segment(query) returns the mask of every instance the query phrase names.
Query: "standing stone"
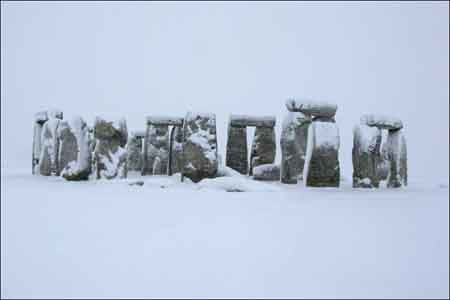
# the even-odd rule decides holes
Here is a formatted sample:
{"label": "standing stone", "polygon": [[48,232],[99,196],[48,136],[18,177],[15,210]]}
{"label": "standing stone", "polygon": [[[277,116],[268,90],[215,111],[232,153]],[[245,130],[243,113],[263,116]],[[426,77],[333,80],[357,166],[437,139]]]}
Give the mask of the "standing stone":
{"label": "standing stone", "polygon": [[303,177],[307,187],[338,187],[340,182],[340,170],[338,157],[339,145],[339,132],[336,124],[330,120],[329,122],[319,121],[313,121],[309,127],[308,133],[307,152],[305,162],[304,173]]}
{"label": "standing stone", "polygon": [[408,185],[407,184],[407,160],[406,141],[401,130],[389,130],[388,135],[387,141],[387,145],[389,164],[389,172],[387,180],[387,188],[396,188]]}
{"label": "standing stone", "polygon": [[247,128],[245,127],[232,126],[230,121],[228,125],[228,135],[226,153],[226,165],[242,174],[246,175],[248,171],[248,160],[247,137]]}
{"label": "standing stone", "polygon": [[94,155],[95,177],[98,179],[112,179],[117,177],[122,178],[127,178],[127,151],[125,148],[128,136],[126,124],[126,120],[122,119],[117,123],[115,122],[109,122],[97,117],[95,121],[94,128],[95,146]]}
{"label": "standing stone", "polygon": [[375,127],[370,127],[366,125],[358,125],[354,127],[353,134],[353,148],[352,152],[353,170],[353,187],[356,188],[360,187],[363,188],[368,188],[379,187],[379,179],[377,175],[377,169],[379,157],[381,140],[381,130]]}
{"label": "standing stone", "polygon": [[377,178],[381,181],[386,181],[389,173],[389,166],[388,149],[387,142],[386,139],[383,143],[382,141],[379,159],[377,163]]}
{"label": "standing stone", "polygon": [[171,130],[170,139],[170,147],[169,151],[170,155],[169,164],[169,171],[168,175],[172,175],[176,173],[180,173],[182,171],[183,163],[183,128],[179,126],[173,126]]}
{"label": "standing stone", "polygon": [[250,158],[250,164],[249,175],[253,175],[253,168],[260,165],[265,164],[272,164],[275,158],[276,150],[275,132],[273,127],[256,127],[253,140]]}
{"label": "standing stone", "polygon": [[142,175],[166,175],[168,172],[169,148],[169,130],[167,125],[148,124],[146,134],[144,146],[143,166],[142,171]]}
{"label": "standing stone", "polygon": [[282,154],[281,157],[281,182],[288,184],[297,184],[299,176],[302,179],[306,150],[308,127],[311,121],[310,117],[300,112],[289,112],[283,121],[281,137],[280,141]]}
{"label": "standing stone", "polygon": [[58,173],[67,180],[72,181],[88,180],[91,170],[91,152],[89,146],[89,130],[84,120],[80,117],[75,117],[69,122],[63,120],[58,128],[59,149],[58,160],[59,161],[58,168]]}
{"label": "standing stone", "polygon": [[145,135],[145,133],[141,132],[132,132],[129,140],[127,144],[128,159],[128,163],[127,167],[129,171],[142,171],[143,160],[142,156],[143,150],[142,151],[143,143],[143,139]]}
{"label": "standing stone", "polygon": [[46,176],[57,175],[58,173],[58,145],[57,130],[61,120],[56,118],[50,117],[44,124],[42,128],[41,143],[41,151],[39,161],[39,174]]}
{"label": "standing stone", "polygon": [[183,129],[184,133],[183,156],[183,170],[182,175],[187,177],[194,182],[198,182],[205,178],[211,178],[216,175],[218,168],[217,137],[216,134],[216,118],[214,114],[209,114],[193,113],[189,112],[185,118]]}

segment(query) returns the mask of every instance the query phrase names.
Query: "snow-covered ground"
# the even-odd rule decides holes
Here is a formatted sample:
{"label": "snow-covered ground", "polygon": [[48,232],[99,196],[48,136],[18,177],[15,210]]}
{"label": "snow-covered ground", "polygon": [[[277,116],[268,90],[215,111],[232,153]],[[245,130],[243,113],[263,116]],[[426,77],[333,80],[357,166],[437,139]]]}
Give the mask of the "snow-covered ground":
{"label": "snow-covered ground", "polygon": [[[32,176],[29,171],[17,172],[2,170],[1,219],[2,254],[1,259],[2,297],[214,297],[376,297],[449,297],[449,199],[448,181],[431,183],[410,180],[410,186],[404,189],[388,190],[384,188],[377,190],[352,189],[348,180],[338,189],[328,188],[312,189],[296,186],[257,182],[237,177],[224,177],[195,184],[178,182],[179,177],[144,177],[144,186],[128,185],[136,179],[106,181],[68,182],[61,178]],[[249,192],[226,192],[236,186]]]}

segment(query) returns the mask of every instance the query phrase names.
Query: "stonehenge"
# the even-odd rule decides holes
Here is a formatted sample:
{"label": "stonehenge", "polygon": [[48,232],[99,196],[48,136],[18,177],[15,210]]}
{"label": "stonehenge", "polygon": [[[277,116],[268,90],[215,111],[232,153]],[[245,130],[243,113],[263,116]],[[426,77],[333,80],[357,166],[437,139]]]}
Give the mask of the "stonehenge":
{"label": "stonehenge", "polygon": [[[276,121],[275,117],[269,116],[260,117],[243,115],[231,115],[229,120],[228,129],[227,149],[226,154],[226,165],[242,174],[246,175],[247,174],[252,175],[254,167],[264,164],[270,164],[274,162],[276,151],[275,131],[274,129]],[[250,156],[250,167],[248,167],[248,163],[247,136],[246,131],[249,126],[256,127],[252,144]]]}
{"label": "stonehenge", "polygon": [[[380,180],[387,180],[387,188],[397,188],[407,185],[407,154],[406,139],[402,132],[403,125],[402,121],[396,118],[383,115],[375,115],[367,114],[360,117],[360,125],[355,126],[353,148],[352,156],[353,164],[353,187],[361,187],[366,188],[379,187]],[[387,130],[387,139],[383,144],[381,130]]]}
{"label": "stonehenge", "polygon": [[[285,103],[288,112],[283,119],[279,143],[281,150],[281,163],[275,163],[276,151],[275,116],[255,116],[231,114],[228,120],[225,167],[218,152],[216,114],[189,112],[183,117],[165,116],[149,116],[145,119],[146,130],[128,132],[126,119],[112,121],[96,117],[92,128],[79,116],[64,121],[62,110],[46,110],[35,113],[33,121],[32,174],[46,176],[60,176],[68,181],[126,178],[129,171],[139,172],[141,176],[150,175],[172,175],[181,172],[181,180],[188,177],[194,184],[204,179],[223,176],[223,169],[232,174],[248,175],[252,180],[267,181],[279,181],[284,184],[297,184],[301,180],[306,187],[339,187],[341,175],[339,157],[340,140],[339,131],[335,118],[338,105],[290,98]],[[359,123],[353,127],[352,167],[352,188],[406,187],[408,183],[407,148],[403,122],[399,119],[384,115],[366,114],[360,117]],[[256,127],[249,154],[247,142],[247,127]]]}
{"label": "stonehenge", "polygon": [[[312,121],[308,126],[305,158],[304,162],[302,179],[307,187],[339,187],[340,181],[339,149],[340,143],[339,131],[334,117],[337,110],[337,105],[324,102],[317,102],[305,100],[291,99],[286,100],[286,107],[289,112],[299,112],[310,117]],[[285,151],[285,156],[289,156],[289,152]],[[292,179],[287,181],[296,182]],[[284,147],[285,150],[290,147]],[[304,141],[304,133],[302,138]]]}
{"label": "stonehenge", "polygon": [[182,151],[183,155],[182,176],[188,178],[194,182],[198,182],[205,178],[212,178],[216,175],[218,168],[217,137],[216,134],[216,118],[215,114],[196,113],[188,112],[184,120],[183,129],[184,142]]}

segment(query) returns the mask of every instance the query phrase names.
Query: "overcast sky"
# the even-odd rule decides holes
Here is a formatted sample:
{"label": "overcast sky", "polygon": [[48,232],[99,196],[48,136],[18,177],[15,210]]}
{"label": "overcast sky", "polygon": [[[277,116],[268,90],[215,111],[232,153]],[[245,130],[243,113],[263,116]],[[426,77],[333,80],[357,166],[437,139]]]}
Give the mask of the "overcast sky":
{"label": "overcast sky", "polygon": [[6,2],[2,1],[1,29],[2,168],[31,168],[31,152],[34,112],[52,107],[63,110],[66,118],[81,114],[91,125],[96,115],[107,117],[125,116],[130,130],[145,129],[145,115],[169,115],[182,116],[189,110],[217,113],[219,150],[223,158],[225,154],[227,120],[230,113],[262,115],[276,115],[278,144],[281,121],[286,112],[284,101],[291,96],[335,102],[338,106],[337,121],[341,136],[340,160],[343,176],[351,176],[352,128],[364,113],[382,113],[398,117],[404,121],[408,147],[410,177],[449,178],[449,2],[391,3],[355,2],[344,3],[268,2],[255,3],[233,2],[194,3],[178,2],[159,3],[81,2]]}

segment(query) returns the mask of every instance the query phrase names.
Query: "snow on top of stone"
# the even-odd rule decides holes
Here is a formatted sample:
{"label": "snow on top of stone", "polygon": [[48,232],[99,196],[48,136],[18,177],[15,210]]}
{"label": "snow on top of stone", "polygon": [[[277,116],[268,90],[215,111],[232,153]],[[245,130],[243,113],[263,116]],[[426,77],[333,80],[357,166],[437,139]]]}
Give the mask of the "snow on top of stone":
{"label": "snow on top of stone", "polygon": [[385,115],[377,114],[364,114],[366,115],[362,115],[360,119],[360,123],[366,125],[371,126],[375,126],[381,129],[389,129],[387,130],[399,129],[403,128],[403,124],[401,120],[395,117]]}
{"label": "snow on top of stone", "polygon": [[375,148],[377,143],[378,138],[379,136],[381,141],[381,134],[380,130],[376,127],[372,127],[362,124],[360,125],[356,125],[353,130],[353,132],[358,141],[360,148],[361,151],[368,152]]}
{"label": "snow on top of stone", "polygon": [[62,120],[63,118],[63,112],[61,110],[57,109],[49,109],[47,112],[48,117],[51,118],[57,118]]}
{"label": "snow on top of stone", "polygon": [[141,130],[139,131],[132,131],[131,134],[132,137],[144,138],[146,134],[146,132]]}
{"label": "snow on top of stone", "polygon": [[145,119],[147,120],[147,124],[162,125],[167,125],[182,126],[183,122],[183,118],[182,117],[166,116],[149,116]]}
{"label": "snow on top of stone", "polygon": [[312,126],[314,130],[314,143],[315,147],[331,147],[339,150],[339,141],[340,143],[338,126],[334,123],[328,122],[312,122]]}
{"label": "snow on top of stone", "polygon": [[186,122],[187,121],[190,121],[195,119],[198,118],[210,119],[215,119],[216,117],[214,113],[209,113],[193,111],[188,111],[185,117]]}
{"label": "snow on top of stone", "polygon": [[263,164],[261,165],[255,166],[253,169],[253,176],[258,176],[270,171],[279,169],[281,167],[277,164]]}
{"label": "snow on top of stone", "polygon": [[[195,122],[197,128],[195,132],[190,131],[186,139],[188,141],[199,146],[203,149],[205,156],[212,162],[217,161],[217,150],[215,146],[209,142],[216,138],[217,135],[210,133],[211,127],[215,127],[215,114],[209,114],[188,112],[185,119],[187,123]],[[208,119],[208,126],[206,130],[201,127],[202,119]]]}
{"label": "snow on top of stone", "polygon": [[336,113],[337,109],[337,105],[328,102],[320,101],[316,101],[304,99],[290,98],[286,100],[286,108],[290,111],[296,112],[299,111],[309,115],[318,116],[329,117],[333,117]]}
{"label": "snow on top of stone", "polygon": [[311,122],[311,117],[301,112],[296,112],[288,111],[288,112],[282,122],[282,129],[284,130],[291,126],[296,125],[300,125],[306,122]]}
{"label": "snow on top of stone", "polygon": [[268,127],[274,127],[276,123],[276,117],[274,116],[261,116],[239,115],[234,115],[232,114],[229,121],[231,126],[243,126],[241,127],[247,126]]}
{"label": "snow on top of stone", "polygon": [[34,118],[35,122],[40,123],[42,123],[48,120],[48,118],[47,111],[41,111],[36,113],[35,112]]}

